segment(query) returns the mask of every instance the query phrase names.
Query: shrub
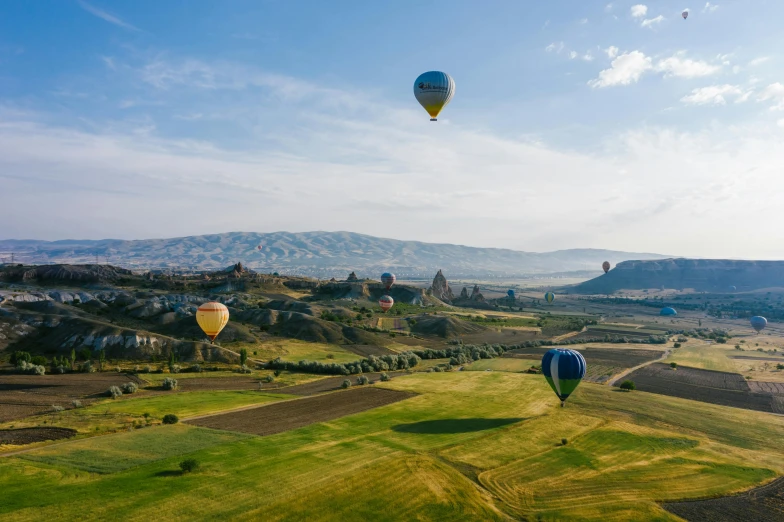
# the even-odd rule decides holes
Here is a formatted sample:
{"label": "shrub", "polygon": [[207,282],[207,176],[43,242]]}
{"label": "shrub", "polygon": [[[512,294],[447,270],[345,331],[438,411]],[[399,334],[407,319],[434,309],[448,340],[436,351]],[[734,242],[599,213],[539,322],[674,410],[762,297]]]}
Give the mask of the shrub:
{"label": "shrub", "polygon": [[179,466],[183,473],[193,472],[198,470],[200,467],[200,463],[195,459],[187,459],[180,462]]}
{"label": "shrub", "polygon": [[147,373],[151,373],[153,372],[153,368],[149,365],[146,365],[144,369],[144,372]]}
{"label": "shrub", "polygon": [[85,373],[91,373],[95,372],[95,369],[93,365],[92,361],[89,360],[82,363],[79,368],[79,371]]}
{"label": "shrub", "polygon": [[39,355],[31,357],[31,358],[29,362],[33,364],[34,365],[42,365],[42,366],[47,364],[47,360],[46,357]]}
{"label": "shrub", "polygon": [[342,384],[341,386],[343,389],[347,389],[351,386],[351,382],[347,379],[345,379]]}
{"label": "shrub", "polygon": [[59,412],[57,413],[64,411],[64,408],[61,406],[57,405],[53,405],[52,408],[53,412]]}
{"label": "shrub", "polygon": [[195,364],[191,366],[190,371],[196,373],[200,373],[202,372],[202,368],[201,365],[197,364]]}
{"label": "shrub", "polygon": [[181,369],[181,366],[176,364],[174,364],[170,366],[170,373],[175,373],[173,374],[180,373]]}
{"label": "shrub", "polygon": [[32,357],[28,352],[22,351],[17,351],[12,354],[10,362],[14,365],[18,366],[22,361],[30,363]]}
{"label": "shrub", "polygon": [[356,380],[357,384],[359,385],[363,385],[368,384],[369,380],[365,375],[360,375]]}
{"label": "shrub", "polygon": [[565,446],[566,445],[568,444],[568,439],[566,438],[562,438],[561,441],[561,445]]}
{"label": "shrub", "polygon": [[282,371],[278,369],[275,369],[273,373],[275,377],[279,377],[281,375]]}
{"label": "shrub", "polygon": [[252,370],[246,365],[241,365],[239,369],[238,370],[239,373],[248,374],[252,373]]}
{"label": "shrub", "polygon": [[630,391],[637,389],[633,381],[630,380],[626,380],[620,385],[620,389]]}
{"label": "shrub", "polygon": [[390,376],[385,372],[384,372],[380,374],[380,379],[382,382],[386,382],[390,380]]}
{"label": "shrub", "polygon": [[129,382],[122,385],[122,392],[127,394],[131,394],[135,393],[138,389],[138,385],[133,382]]}
{"label": "shrub", "polygon": [[72,402],[72,406],[75,408],[81,408],[82,406],[82,405],[81,401],[77,400],[73,400]]}
{"label": "shrub", "polygon": [[164,424],[174,424],[178,423],[179,419],[177,415],[173,414],[165,414],[162,420],[163,425]]}
{"label": "shrub", "polygon": [[119,387],[115,386],[111,386],[106,393],[106,394],[114,399],[115,399],[123,394]]}
{"label": "shrub", "polygon": [[162,386],[164,390],[174,390],[176,389],[178,384],[176,379],[169,378],[165,378],[162,383]]}
{"label": "shrub", "polygon": [[45,375],[45,368],[42,366],[33,364],[22,359],[16,368],[18,373],[28,374],[33,375]]}
{"label": "shrub", "polygon": [[676,362],[671,362],[670,365],[673,370],[677,369],[677,365],[678,366]]}
{"label": "shrub", "polygon": [[120,366],[116,366],[115,368],[115,372],[117,373],[121,373],[122,371],[122,370]]}
{"label": "shrub", "polygon": [[436,372],[442,372],[442,368],[439,366],[435,366],[434,368],[433,366],[433,371]]}
{"label": "shrub", "polygon": [[266,375],[262,380],[262,382],[269,383],[270,383],[274,382],[275,378],[273,375]]}
{"label": "shrub", "polygon": [[674,348],[680,348],[682,346],[681,343],[677,342],[674,343]]}
{"label": "shrub", "polygon": [[776,368],[779,370],[784,370],[784,364],[779,363],[779,364],[776,365]]}
{"label": "shrub", "polygon": [[334,354],[330,353],[331,354],[327,354],[326,357],[328,359],[333,359],[335,358]]}

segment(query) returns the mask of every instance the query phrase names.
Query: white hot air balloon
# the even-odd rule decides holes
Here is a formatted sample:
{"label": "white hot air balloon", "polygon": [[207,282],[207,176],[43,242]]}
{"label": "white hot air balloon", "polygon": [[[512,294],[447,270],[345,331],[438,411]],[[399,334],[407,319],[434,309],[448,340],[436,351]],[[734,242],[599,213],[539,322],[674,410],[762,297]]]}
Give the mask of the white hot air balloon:
{"label": "white hot air balloon", "polygon": [[682,16],[684,20],[687,19],[687,18],[689,14],[688,10],[684,10],[682,13]]}
{"label": "white hot air balloon", "polygon": [[455,82],[448,74],[438,71],[430,71],[422,74],[414,81],[414,94],[417,100],[428,113],[431,117],[431,121],[437,121],[437,116],[445,106],[449,103],[453,96],[455,91]]}

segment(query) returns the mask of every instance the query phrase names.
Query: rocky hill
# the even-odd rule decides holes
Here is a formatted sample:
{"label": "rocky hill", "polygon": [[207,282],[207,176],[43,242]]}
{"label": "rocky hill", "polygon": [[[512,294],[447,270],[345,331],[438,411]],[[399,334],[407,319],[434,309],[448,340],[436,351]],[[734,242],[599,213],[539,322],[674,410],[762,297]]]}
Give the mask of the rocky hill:
{"label": "rocky hill", "polygon": [[672,259],[639,261],[627,261],[620,263],[607,273],[570,288],[570,292],[588,294],[605,294],[624,289],[650,289],[655,288],[678,289],[690,288],[699,291],[719,292],[730,290],[732,286],[739,292],[774,287],[784,287],[784,261],[752,261],[697,259],[682,259]]}
{"label": "rocky hill", "polygon": [[599,271],[602,261],[607,260],[614,264],[627,259],[659,259],[667,256],[592,249],[579,249],[542,253],[385,239],[348,232],[263,233],[234,232],[230,233],[166,239],[137,240],[57,241],[0,240],[0,258],[10,261],[12,252],[16,261],[31,264],[63,263],[79,264],[99,262],[134,269],[221,269],[240,260],[245,267],[264,272],[278,272],[290,275],[309,275],[323,278],[336,277],[343,278],[347,272],[356,271],[359,278],[376,277],[383,271],[392,270],[400,277],[431,277],[433,272],[442,268],[453,277],[518,276],[587,270]]}

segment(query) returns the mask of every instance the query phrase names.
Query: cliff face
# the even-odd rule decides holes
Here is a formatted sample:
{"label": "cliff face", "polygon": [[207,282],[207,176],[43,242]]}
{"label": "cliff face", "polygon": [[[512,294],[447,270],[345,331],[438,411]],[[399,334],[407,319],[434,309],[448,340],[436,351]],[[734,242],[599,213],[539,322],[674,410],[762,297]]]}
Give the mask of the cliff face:
{"label": "cliff face", "polygon": [[684,259],[680,258],[651,261],[626,261],[618,264],[606,274],[575,286],[570,291],[574,293],[590,294],[609,293],[623,289],[638,289],[661,288],[682,289],[691,288],[699,291],[720,292],[725,291],[730,292],[733,285],[739,292],[771,287],[784,287],[784,261],[747,261],[700,259]]}

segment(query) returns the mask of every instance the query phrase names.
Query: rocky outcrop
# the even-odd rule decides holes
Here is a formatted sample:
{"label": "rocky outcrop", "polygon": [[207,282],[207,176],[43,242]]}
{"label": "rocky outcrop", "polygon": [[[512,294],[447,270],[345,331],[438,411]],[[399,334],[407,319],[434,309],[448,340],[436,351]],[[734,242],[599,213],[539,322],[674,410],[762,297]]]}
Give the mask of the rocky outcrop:
{"label": "rocky outcrop", "polygon": [[614,269],[598,277],[575,286],[570,291],[574,293],[593,294],[605,294],[624,289],[691,289],[710,292],[729,292],[733,286],[738,291],[748,291],[758,289],[776,287],[784,287],[784,261],[747,261],[679,258],[653,261],[625,261],[617,264]]}
{"label": "rocky outcrop", "polygon": [[470,300],[480,302],[485,302],[485,298],[484,297],[481,293],[479,288],[478,285],[475,285],[470,296]]}
{"label": "rocky outcrop", "polygon": [[115,282],[124,277],[133,277],[132,271],[107,265],[43,265],[34,267],[15,267],[4,270],[1,276],[6,280],[12,282],[69,282],[82,283]]}
{"label": "rocky outcrop", "polygon": [[468,292],[466,287],[463,287],[459,297],[461,300],[465,300],[469,299],[469,297]]}
{"label": "rocky outcrop", "polygon": [[358,277],[357,276],[353,270],[349,275],[346,280],[348,282],[355,282],[359,281]]}
{"label": "rocky outcrop", "polygon": [[454,298],[454,297],[446,279],[441,270],[439,269],[435,277],[431,286],[431,295],[445,302],[451,302]]}

